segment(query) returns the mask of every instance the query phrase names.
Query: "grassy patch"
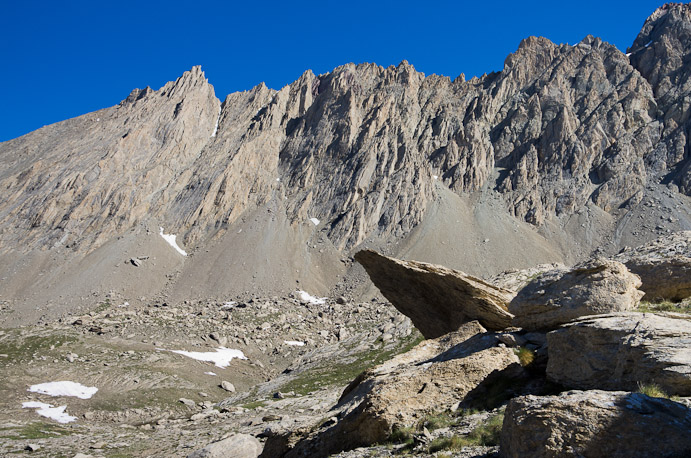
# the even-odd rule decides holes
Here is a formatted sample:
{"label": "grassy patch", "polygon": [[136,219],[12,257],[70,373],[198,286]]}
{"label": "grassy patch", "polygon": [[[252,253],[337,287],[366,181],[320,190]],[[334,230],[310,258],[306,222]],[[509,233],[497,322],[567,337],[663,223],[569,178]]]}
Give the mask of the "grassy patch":
{"label": "grassy patch", "polygon": [[64,344],[76,341],[76,337],[61,335],[59,336],[40,336],[18,337],[12,340],[6,340],[0,343],[0,354],[8,354],[7,358],[1,359],[8,362],[24,362],[32,359],[36,355],[51,351],[51,346],[55,349]]}
{"label": "grassy patch", "polygon": [[522,366],[526,367],[533,363],[535,359],[535,352],[529,348],[523,347],[519,347],[513,350],[516,355],[517,355]]}
{"label": "grassy patch", "polygon": [[418,422],[418,429],[421,430],[425,427],[430,431],[446,427],[454,423],[456,419],[452,417],[451,413],[445,412],[440,413],[436,413],[432,414],[426,416]]}
{"label": "grassy patch", "polygon": [[645,313],[666,312],[671,312],[691,314],[691,302],[686,302],[675,303],[668,301],[663,301],[658,303],[652,302],[642,301],[637,308],[636,311]]}
{"label": "grassy patch", "polygon": [[382,352],[383,343],[377,348],[355,356],[355,360],[349,363],[332,365],[319,367],[299,374],[280,388],[282,392],[294,392],[298,395],[304,395],[329,386],[344,386],[353,380],[366,369],[382,363],[401,353],[407,352],[424,339],[417,331],[403,341],[403,346]]}
{"label": "grassy patch", "polygon": [[396,444],[403,444],[408,446],[412,446],[414,442],[413,434],[415,430],[411,427],[395,427],[389,437],[389,442]]}
{"label": "grassy patch", "polygon": [[257,400],[241,405],[241,406],[246,409],[252,410],[257,408],[258,407],[263,407],[267,405],[267,402],[263,400]]}
{"label": "grassy patch", "polygon": [[638,393],[646,395],[650,397],[659,398],[663,398],[675,401],[679,400],[679,396],[672,396],[667,393],[658,385],[653,383],[647,384],[638,383]]}
{"label": "grassy patch", "polygon": [[459,451],[464,447],[469,446],[494,446],[499,444],[500,435],[503,422],[504,413],[500,413],[491,417],[485,422],[474,429],[466,436],[455,435],[448,437],[444,437],[438,438],[431,442],[428,449],[429,453],[433,453],[446,450]]}
{"label": "grassy patch", "polygon": [[0,428],[0,437],[6,439],[19,440],[52,438],[73,434],[73,430],[56,424],[38,422],[34,422],[21,427]]}

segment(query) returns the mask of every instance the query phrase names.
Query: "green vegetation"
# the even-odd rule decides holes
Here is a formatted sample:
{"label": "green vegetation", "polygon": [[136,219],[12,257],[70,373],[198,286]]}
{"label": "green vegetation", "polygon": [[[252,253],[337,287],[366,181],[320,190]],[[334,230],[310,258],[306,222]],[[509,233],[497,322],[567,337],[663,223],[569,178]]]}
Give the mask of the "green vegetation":
{"label": "green vegetation", "polygon": [[671,312],[691,314],[691,301],[686,301],[678,303],[674,303],[669,301],[663,301],[658,303],[645,301],[642,301],[637,308],[636,311],[647,313],[662,312]]}
{"label": "green vegetation", "polygon": [[346,364],[322,366],[299,374],[280,388],[282,392],[294,392],[298,395],[304,395],[329,386],[339,385],[344,386],[353,380],[365,370],[382,363],[401,353],[407,352],[424,339],[416,330],[403,341],[403,346],[385,351],[380,350],[385,345],[381,343],[378,347],[354,356],[354,360]]}
{"label": "green vegetation", "polygon": [[502,412],[491,417],[485,422],[474,429],[466,436],[455,435],[448,437],[443,437],[436,439],[430,443],[428,449],[429,453],[434,453],[440,451],[447,450],[460,451],[463,447],[470,446],[491,446],[498,445],[504,416]]}
{"label": "green vegetation", "polygon": [[519,347],[514,349],[514,353],[517,355],[522,366],[526,367],[533,363],[535,359],[535,351],[525,347]]}
{"label": "green vegetation", "polygon": [[650,397],[662,398],[671,399],[670,395],[669,395],[658,385],[653,383],[647,384],[638,383],[638,392],[646,395]]}
{"label": "green vegetation", "polygon": [[58,347],[63,344],[76,341],[75,337],[61,335],[59,336],[34,336],[24,337],[18,336],[14,339],[6,339],[0,343],[0,354],[6,354],[8,358],[3,358],[4,361],[11,362],[24,362],[32,359],[34,355],[46,353]]}
{"label": "green vegetation", "polygon": [[418,422],[418,429],[421,430],[425,427],[430,431],[449,426],[449,425],[453,424],[455,420],[450,413],[446,412],[431,414],[425,417]]}
{"label": "green vegetation", "polygon": [[105,300],[97,304],[96,308],[94,310],[95,313],[100,313],[111,308],[112,304],[111,305],[110,299],[105,299]]}
{"label": "green vegetation", "polygon": [[243,408],[248,409],[250,410],[255,409],[258,407],[263,407],[267,405],[267,402],[264,400],[256,400],[242,405]]}
{"label": "green vegetation", "polygon": [[51,438],[69,435],[75,432],[70,428],[68,428],[54,424],[38,422],[32,422],[32,423],[19,427],[14,427],[0,428],[0,438],[6,439],[17,440],[36,439]]}
{"label": "green vegetation", "polygon": [[395,444],[404,444],[407,446],[412,446],[414,442],[413,434],[415,430],[411,427],[403,427],[399,428],[397,427],[393,429],[388,441]]}

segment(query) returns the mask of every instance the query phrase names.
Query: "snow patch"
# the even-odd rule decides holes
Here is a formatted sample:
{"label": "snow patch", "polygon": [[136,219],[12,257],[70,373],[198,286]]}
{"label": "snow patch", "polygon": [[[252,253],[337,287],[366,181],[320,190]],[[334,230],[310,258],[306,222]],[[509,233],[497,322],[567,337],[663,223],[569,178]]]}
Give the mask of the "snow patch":
{"label": "snow patch", "polygon": [[242,351],[223,347],[219,347],[215,352],[190,352],[182,350],[167,350],[196,360],[214,363],[217,367],[222,368],[227,367],[232,359],[236,358],[246,360],[247,358]]}
{"label": "snow patch", "polygon": [[210,372],[204,372],[205,375],[216,376],[217,376],[217,374],[213,372],[209,371]]}
{"label": "snow patch", "polygon": [[291,346],[304,346],[305,344],[305,342],[297,341],[284,341],[285,344]]}
{"label": "snow patch", "polygon": [[215,126],[213,133],[211,135],[212,138],[215,137],[218,131],[220,121],[221,113],[221,108],[219,108],[219,110]]}
{"label": "snow patch", "polygon": [[626,53],[626,57],[630,57],[632,54],[633,53]]}
{"label": "snow patch", "polygon": [[164,230],[161,226],[160,229],[160,234],[166,242],[170,245],[183,256],[187,256],[187,253],[177,245],[176,240],[176,235],[168,234],[164,234]]}
{"label": "snow patch", "polygon": [[81,399],[90,399],[99,389],[95,387],[88,387],[76,382],[68,381],[60,381],[56,382],[51,382],[33,385],[27,391],[54,396],[70,396],[77,397]]}
{"label": "snow patch", "polygon": [[652,40],[648,42],[645,46],[647,49],[653,42]]}
{"label": "snow patch", "polygon": [[320,220],[316,218],[310,218],[310,221],[316,226],[318,226],[320,224]]}
{"label": "snow patch", "polygon": [[65,411],[67,406],[65,405],[57,407],[53,407],[52,405],[40,402],[32,401],[27,402],[22,402],[22,408],[34,408],[39,415],[46,417],[61,423],[68,423],[76,421],[76,417],[68,415]]}
{"label": "snow patch", "polygon": [[234,307],[237,303],[236,301],[227,301],[223,303],[221,307],[223,309],[229,309]]}
{"label": "snow patch", "polygon": [[436,175],[434,175],[432,176],[434,180],[437,180],[438,178],[438,176]]}
{"label": "snow patch", "polygon": [[126,307],[130,305],[129,302],[125,302],[122,304],[117,306],[120,307]]}
{"label": "snow patch", "polygon": [[309,293],[306,292],[301,290],[296,292],[300,300],[307,302],[314,305],[322,305],[326,303],[326,301],[327,297],[318,298],[309,294]]}

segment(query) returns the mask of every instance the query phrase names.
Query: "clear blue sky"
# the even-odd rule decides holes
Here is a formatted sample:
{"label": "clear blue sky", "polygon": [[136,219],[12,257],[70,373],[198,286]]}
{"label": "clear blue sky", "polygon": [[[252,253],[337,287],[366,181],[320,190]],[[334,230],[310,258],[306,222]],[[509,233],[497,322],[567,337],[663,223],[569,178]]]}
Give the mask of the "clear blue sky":
{"label": "clear blue sky", "polygon": [[133,88],[149,86],[157,89],[195,65],[201,65],[221,101],[230,92],[248,89],[263,81],[270,87],[279,88],[297,79],[306,68],[321,74],[347,62],[373,62],[386,67],[407,59],[419,71],[455,77],[462,72],[468,77],[502,69],[506,55],[516,50],[521,39],[531,35],[544,36],[558,43],[576,43],[588,34],[598,36],[624,50],[632,43],[648,15],[663,3],[652,1],[491,1],[328,1],[165,1],[94,0],[90,1],[2,0],[0,4],[0,86],[4,89],[0,104],[0,141],[9,140],[45,125],[119,103]]}

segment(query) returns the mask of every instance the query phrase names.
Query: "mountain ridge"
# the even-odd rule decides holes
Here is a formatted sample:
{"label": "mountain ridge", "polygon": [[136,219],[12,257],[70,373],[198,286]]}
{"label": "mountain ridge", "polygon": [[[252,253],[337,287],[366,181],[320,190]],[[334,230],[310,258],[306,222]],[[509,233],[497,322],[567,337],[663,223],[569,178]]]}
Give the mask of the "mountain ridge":
{"label": "mountain ridge", "polygon": [[[245,266],[222,273],[229,261],[209,261],[216,268],[210,283],[221,285],[218,294],[242,294],[275,284],[277,290],[289,290],[299,283],[327,293],[352,269],[347,258],[360,246],[380,247],[390,254],[416,253],[432,263],[456,256],[448,265],[482,275],[537,262],[580,260],[598,248],[612,254],[626,245],[638,245],[668,230],[690,229],[691,162],[689,152],[690,39],[690,5],[669,4],[660,8],[647,20],[626,56],[615,47],[589,35],[575,45],[557,45],[544,38],[527,37],[505,61],[502,71],[467,80],[419,73],[407,61],[386,68],[371,64],[346,64],[319,76],[308,70],[294,82],[277,91],[260,84],[250,90],[227,95],[222,103],[198,66],[158,90],[136,89],[118,105],[58,123],[0,144],[0,185],[6,196],[0,206],[0,255],[6,267],[2,272],[6,300],[23,302],[43,280],[37,278],[51,256],[65,272],[96,252],[108,253],[118,240],[130,240],[110,262],[122,271],[121,258],[132,256],[137,245],[166,259],[165,246],[153,248],[148,237],[161,227],[175,235],[192,257],[171,260],[176,267],[147,266],[156,292],[183,299],[200,279],[185,265],[203,264],[211,245],[239,254]],[[482,235],[488,220],[513,229],[494,250]],[[132,279],[117,281],[77,295],[82,298],[113,289],[129,295]],[[454,222],[442,215],[421,232],[434,207],[458,216]],[[252,244],[264,245],[263,261],[255,259]],[[21,271],[35,279],[15,286]],[[254,222],[255,238],[241,232]],[[430,242],[430,232],[437,232],[437,243]],[[89,278],[88,263],[82,273]]]}

